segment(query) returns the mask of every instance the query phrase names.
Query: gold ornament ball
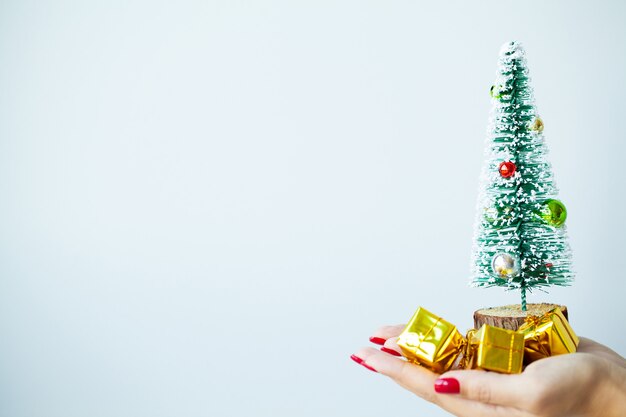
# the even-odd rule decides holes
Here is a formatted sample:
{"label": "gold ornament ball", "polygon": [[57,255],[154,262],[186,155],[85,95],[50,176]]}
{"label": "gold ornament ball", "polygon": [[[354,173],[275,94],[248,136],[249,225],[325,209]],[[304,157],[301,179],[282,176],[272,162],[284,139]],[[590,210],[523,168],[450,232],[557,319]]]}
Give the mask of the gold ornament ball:
{"label": "gold ornament ball", "polygon": [[541,118],[537,116],[533,121],[531,124],[530,128],[531,130],[539,133],[543,132],[544,128],[544,124]]}
{"label": "gold ornament ball", "polygon": [[519,275],[521,271],[519,259],[517,256],[502,252],[495,255],[492,260],[492,269],[495,275],[501,278],[507,279],[515,277]]}

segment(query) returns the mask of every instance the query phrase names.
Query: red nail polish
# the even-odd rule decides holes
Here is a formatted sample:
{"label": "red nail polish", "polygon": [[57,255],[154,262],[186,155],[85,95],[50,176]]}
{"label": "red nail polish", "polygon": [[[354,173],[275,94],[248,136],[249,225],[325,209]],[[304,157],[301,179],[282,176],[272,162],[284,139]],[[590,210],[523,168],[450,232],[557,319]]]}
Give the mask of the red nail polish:
{"label": "red nail polish", "polygon": [[394,350],[387,348],[383,346],[383,347],[380,348],[380,350],[386,353],[396,356],[401,356],[401,354]]}
{"label": "red nail polish", "polygon": [[377,373],[378,371],[369,365],[364,362],[362,362],[361,365],[365,367],[365,368],[369,370]]}
{"label": "red nail polish", "polygon": [[363,362],[363,360],[357,356],[353,354],[350,357],[352,360],[359,364],[362,364]]}
{"label": "red nail polish", "polygon": [[351,359],[357,363],[363,366],[369,370],[375,372],[379,372],[374,369],[374,368],[367,364],[359,357],[353,354],[353,355],[350,356]]}
{"label": "red nail polish", "polygon": [[372,343],[380,345],[384,345],[384,344],[386,341],[387,340],[379,337],[370,337],[369,339]]}
{"label": "red nail polish", "polygon": [[460,385],[458,380],[454,378],[440,378],[435,381],[434,388],[437,393],[452,394],[458,394],[460,391]]}

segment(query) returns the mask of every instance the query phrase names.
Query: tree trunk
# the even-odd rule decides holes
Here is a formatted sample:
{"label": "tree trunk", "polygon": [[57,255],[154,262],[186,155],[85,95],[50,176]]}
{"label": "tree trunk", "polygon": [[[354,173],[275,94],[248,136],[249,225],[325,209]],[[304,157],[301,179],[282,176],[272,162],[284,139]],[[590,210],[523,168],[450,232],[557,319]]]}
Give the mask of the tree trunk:
{"label": "tree trunk", "polygon": [[559,307],[566,318],[568,317],[567,307],[561,305],[541,303],[543,304],[528,304],[526,312],[522,311],[521,305],[511,305],[481,309],[474,312],[474,326],[477,330],[484,324],[511,330],[517,330],[525,321],[527,314],[530,315],[540,316],[553,309]]}

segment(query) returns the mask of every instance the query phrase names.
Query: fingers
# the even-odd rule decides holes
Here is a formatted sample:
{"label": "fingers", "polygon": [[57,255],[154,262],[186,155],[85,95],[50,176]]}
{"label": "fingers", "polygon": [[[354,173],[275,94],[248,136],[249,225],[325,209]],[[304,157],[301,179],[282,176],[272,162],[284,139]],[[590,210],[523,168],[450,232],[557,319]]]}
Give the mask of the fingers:
{"label": "fingers", "polygon": [[580,342],[577,351],[582,352],[591,353],[603,357],[620,366],[626,368],[626,360],[614,351],[606,346],[587,338],[579,337]]}
{"label": "fingers", "polygon": [[615,353],[611,349],[591,339],[583,337],[579,337],[579,343],[577,351],[584,352],[591,352],[589,353],[600,351]]}
{"label": "fingers", "polygon": [[512,407],[523,407],[527,398],[525,395],[529,388],[522,374],[510,375],[501,374],[477,370],[457,370],[443,374],[440,378],[444,380],[449,379],[456,380],[460,389],[459,396],[466,399],[482,403]]}
{"label": "fingers", "polygon": [[439,376],[423,367],[411,363],[380,351],[371,347],[360,349],[355,356],[361,360],[360,364],[390,378],[401,386],[428,401],[434,403],[458,416],[465,417],[518,417],[527,416],[517,410],[491,404],[486,404],[466,399],[460,395],[440,394],[435,391],[434,386]]}
{"label": "fingers", "polygon": [[364,348],[357,352],[356,356],[362,359],[364,363],[373,368],[378,372],[393,379],[398,384],[427,400],[433,402],[435,395],[433,387],[434,383],[437,378],[437,374],[429,371],[425,368],[412,364],[400,358],[395,357],[371,347]]}
{"label": "fingers", "polygon": [[[525,387],[519,380],[509,381],[509,377],[517,376],[519,375],[504,375],[491,372],[472,370],[460,370],[443,373],[435,383],[435,390],[443,393],[439,399],[440,406],[459,416],[508,417],[530,417],[534,415],[517,407],[520,400],[524,398],[522,393]],[[506,392],[506,386],[510,390]]]}
{"label": "fingers", "polygon": [[434,389],[435,381],[448,375],[462,383],[460,395],[452,397],[444,395],[444,400],[449,406],[452,398],[461,398],[482,403],[510,406],[515,406],[524,398],[519,394],[520,388],[520,382],[515,376],[492,373],[481,371],[471,371],[453,372],[440,376],[424,368],[411,363],[397,357],[401,355],[401,350],[397,344],[398,336],[404,329],[404,324],[380,327],[369,340],[384,340],[381,352],[373,348],[364,348],[355,355],[362,360],[362,365],[392,378],[395,382],[428,401],[435,402],[438,396]]}
{"label": "fingers", "polygon": [[385,341],[391,338],[396,337],[404,330],[405,326],[403,323],[398,325],[394,325],[384,326],[378,329],[374,332],[370,338],[371,342],[376,344],[383,345]]}
{"label": "fingers", "polygon": [[398,345],[397,344],[398,337],[393,337],[388,339],[380,349],[384,352],[398,357],[402,356],[402,352]]}
{"label": "fingers", "polygon": [[[458,416],[513,417],[529,415],[516,408],[525,399],[522,395],[525,389],[519,375],[504,375],[481,371],[452,371],[440,376],[423,367],[409,362],[400,357],[401,351],[397,344],[398,336],[404,329],[406,325],[401,324],[393,326],[384,326],[375,331],[370,339],[374,343],[382,345],[381,350],[370,347],[361,349],[352,358],[358,363],[368,369],[382,374],[392,379],[401,386],[426,400],[436,404]],[[454,378],[458,383],[459,389],[440,393],[435,390],[435,383],[441,378]]]}

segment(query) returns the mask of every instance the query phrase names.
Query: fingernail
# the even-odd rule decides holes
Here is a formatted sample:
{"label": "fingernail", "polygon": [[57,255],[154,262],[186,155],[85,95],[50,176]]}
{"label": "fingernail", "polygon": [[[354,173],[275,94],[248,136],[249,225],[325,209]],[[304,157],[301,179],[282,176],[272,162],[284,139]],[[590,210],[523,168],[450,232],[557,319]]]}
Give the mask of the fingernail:
{"label": "fingernail", "polygon": [[357,356],[353,354],[350,357],[352,360],[359,364],[360,364],[364,361],[362,359]]}
{"label": "fingernail", "polygon": [[380,345],[384,345],[384,344],[386,341],[387,340],[379,337],[370,337],[369,339],[372,343]]}
{"label": "fingernail", "polygon": [[401,356],[401,354],[396,351],[383,346],[383,347],[380,348],[380,350],[386,353],[396,356]]}
{"label": "fingernail", "polygon": [[369,365],[364,362],[360,364],[365,367],[365,368],[369,370],[377,373],[378,371]]}
{"label": "fingernail", "polygon": [[355,355],[351,355],[350,358],[357,363],[361,365],[367,369],[374,372],[378,372],[378,371],[369,365],[364,362],[363,359],[362,359]]}
{"label": "fingernail", "polygon": [[440,378],[435,381],[434,388],[437,393],[452,394],[458,394],[460,391],[460,385],[458,380],[454,378]]}

